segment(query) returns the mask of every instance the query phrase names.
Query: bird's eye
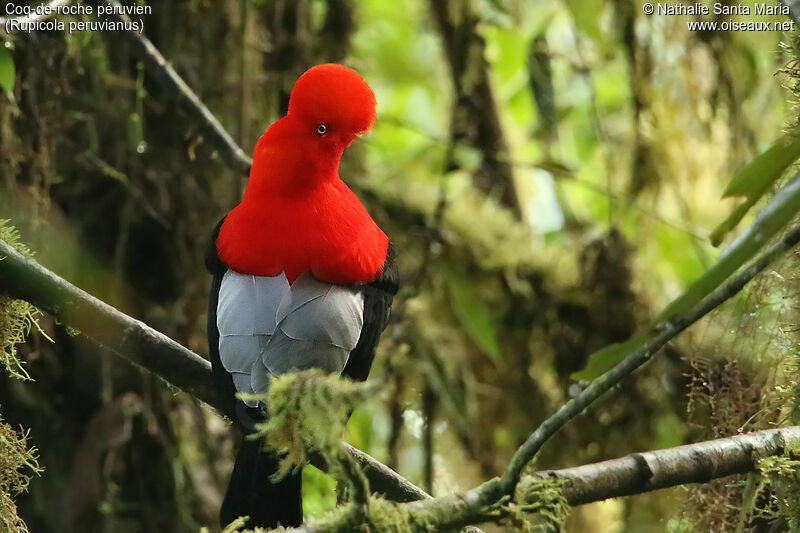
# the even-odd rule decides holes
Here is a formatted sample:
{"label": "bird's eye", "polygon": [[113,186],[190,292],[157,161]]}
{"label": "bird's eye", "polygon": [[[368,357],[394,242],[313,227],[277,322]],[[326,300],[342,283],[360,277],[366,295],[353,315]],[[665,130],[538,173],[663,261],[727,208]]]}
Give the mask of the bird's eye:
{"label": "bird's eye", "polygon": [[328,128],[326,124],[319,124],[316,129],[316,132],[320,135],[326,135],[328,131]]}

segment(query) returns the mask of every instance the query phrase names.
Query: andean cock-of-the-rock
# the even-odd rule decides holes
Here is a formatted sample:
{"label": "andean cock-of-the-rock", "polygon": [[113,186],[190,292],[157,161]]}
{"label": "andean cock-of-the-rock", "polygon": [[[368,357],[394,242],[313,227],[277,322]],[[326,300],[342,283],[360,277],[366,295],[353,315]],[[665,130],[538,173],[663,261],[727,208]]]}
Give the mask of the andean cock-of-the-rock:
{"label": "andean cock-of-the-rock", "polygon": [[[391,242],[338,174],[342,153],[357,137],[371,129],[376,119],[375,93],[357,72],[341,65],[325,64],[307,70],[293,86],[287,114],[270,126],[258,141],[247,187],[240,204],[233,208],[214,230],[205,261],[213,277],[209,306],[208,338],[214,380],[225,414],[246,434],[254,432],[254,424],[264,419],[263,405],[237,399],[237,393],[266,393],[271,377],[293,371],[314,368],[360,380],[367,378],[380,334],[386,326],[393,297],[398,287],[397,273],[392,258]],[[297,526],[302,520],[301,473],[291,473],[276,482],[270,478],[278,470],[279,456],[263,450],[265,444],[256,438],[242,440],[219,517],[224,526],[240,516],[249,516],[247,527]]]}

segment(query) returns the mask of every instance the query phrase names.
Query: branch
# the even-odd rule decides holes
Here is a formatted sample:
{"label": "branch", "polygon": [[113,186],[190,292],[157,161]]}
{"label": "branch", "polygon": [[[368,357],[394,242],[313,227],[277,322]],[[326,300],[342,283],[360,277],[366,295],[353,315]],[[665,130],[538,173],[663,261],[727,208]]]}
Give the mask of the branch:
{"label": "branch", "polygon": [[[487,192],[498,191],[503,204],[519,215],[521,209],[516,192],[509,148],[504,135],[489,77],[489,65],[485,55],[485,42],[477,28],[479,20],[474,11],[471,0],[430,0],[430,7],[440,30],[455,92],[451,126],[451,141],[466,140],[482,153],[483,165],[477,175],[479,188]],[[457,165],[457,161],[448,161],[448,165]]]}
{"label": "branch", "polygon": [[[201,127],[205,135],[209,138],[211,143],[222,153],[223,157],[230,167],[238,172],[248,174],[252,160],[238,145],[211,112],[188,85],[177,73],[153,44],[145,37],[132,30],[120,31],[133,48],[135,54],[144,64],[148,71],[162,87],[167,92],[174,96],[185,110]],[[124,22],[130,22],[130,18],[122,13],[121,4],[116,0],[105,0],[106,4],[115,8],[111,18]]]}
{"label": "branch", "polygon": [[[85,336],[98,343],[103,354],[113,354],[129,361],[213,407],[219,407],[212,384],[211,365],[207,360],[138,320],[128,316],[71,284],[31,259],[22,255],[0,239],[0,291],[14,298],[23,299],[50,313],[62,323],[77,329]],[[430,497],[429,495],[395,472],[367,454],[343,443],[364,472],[374,490],[383,494],[389,499],[403,502]],[[324,463],[314,459],[313,464],[325,469]]]}
{"label": "branch", "polygon": [[108,350],[163,378],[168,382],[211,405],[215,404],[215,394],[212,388],[211,366],[208,361],[159,332],[128,316],[71,284],[40,265],[32,259],[22,255],[4,241],[0,240],[0,290],[14,298],[25,300],[53,315],[61,322],[76,329]]}
{"label": "branch", "polygon": [[766,430],[666,449],[632,454],[617,459],[560,470],[535,472],[532,477],[544,479],[564,479],[569,481],[564,488],[564,496],[570,505],[575,506],[617,497],[627,496],[690,483],[705,483],[711,480],[756,470],[759,461],[770,456],[778,456],[800,445],[800,425],[785,428]]}
{"label": "branch", "polygon": [[[703,483],[732,475],[756,471],[761,460],[773,456],[780,456],[800,445],[800,425],[785,428],[766,430],[666,449],[632,454],[619,458],[572,468],[536,472],[523,478],[527,481],[546,480],[566,480],[561,491],[569,506],[575,506],[693,483]],[[454,506],[467,506],[473,513],[463,517],[465,523],[477,523],[485,521],[496,521],[506,516],[508,511],[498,507],[485,508],[473,507],[469,493],[451,499]],[[301,527],[289,530],[293,533],[322,533],[319,529],[312,527]]]}

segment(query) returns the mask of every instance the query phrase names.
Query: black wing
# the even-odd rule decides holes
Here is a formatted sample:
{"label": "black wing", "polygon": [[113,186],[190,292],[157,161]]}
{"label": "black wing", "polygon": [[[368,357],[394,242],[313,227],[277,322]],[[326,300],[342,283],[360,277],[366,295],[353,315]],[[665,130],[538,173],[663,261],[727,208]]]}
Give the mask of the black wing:
{"label": "black wing", "polygon": [[342,374],[354,380],[362,381],[366,380],[373,362],[376,348],[381,334],[387,326],[393,299],[399,288],[399,276],[394,260],[394,253],[393,246],[390,242],[387,252],[387,256],[380,278],[363,286],[364,300],[364,321],[359,341],[351,353]]}

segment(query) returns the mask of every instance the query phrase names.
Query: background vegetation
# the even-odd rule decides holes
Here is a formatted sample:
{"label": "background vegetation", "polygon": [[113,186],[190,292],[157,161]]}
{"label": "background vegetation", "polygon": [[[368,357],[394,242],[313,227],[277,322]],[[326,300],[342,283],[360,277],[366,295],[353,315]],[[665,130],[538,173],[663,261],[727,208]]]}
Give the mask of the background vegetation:
{"label": "background vegetation", "polygon": [[[347,152],[340,172],[395,242],[404,283],[371,375],[392,385],[390,393],[354,411],[345,440],[377,457],[436,496],[466,488],[501,473],[515,449],[543,419],[581,389],[572,375],[585,367],[590,354],[651,324],[661,309],[711,266],[735,235],[713,248],[708,235],[741,201],[720,198],[733,175],[795,125],[792,35],[769,32],[688,32],[685,17],[643,16],[639,0],[358,0],[161,0],[145,20],[145,32],[248,154],[265,127],[283,113],[292,84],[308,66],[334,60],[357,68],[377,92],[378,127]],[[247,180],[221,158],[201,128],[149,74],[120,33],[38,31],[1,36],[17,74],[0,99],[0,217],[10,219],[40,262],[89,292],[203,354],[208,281],[201,255],[213,224],[239,200]],[[46,316],[19,352],[33,381],[0,379],[0,409],[10,425],[27,427],[44,471],[16,501],[30,531],[194,531],[213,524],[234,455],[231,431],[211,410],[124,362],[98,357],[96,347]],[[799,324],[798,258],[792,255],[702,322],[561,432],[536,458],[535,469],[558,468],[792,422]],[[728,478],[708,485],[674,489],[575,508],[565,526],[567,531],[730,531],[765,527],[765,512],[740,512],[748,483]],[[337,502],[330,477],[306,467],[306,514],[319,515]]]}

